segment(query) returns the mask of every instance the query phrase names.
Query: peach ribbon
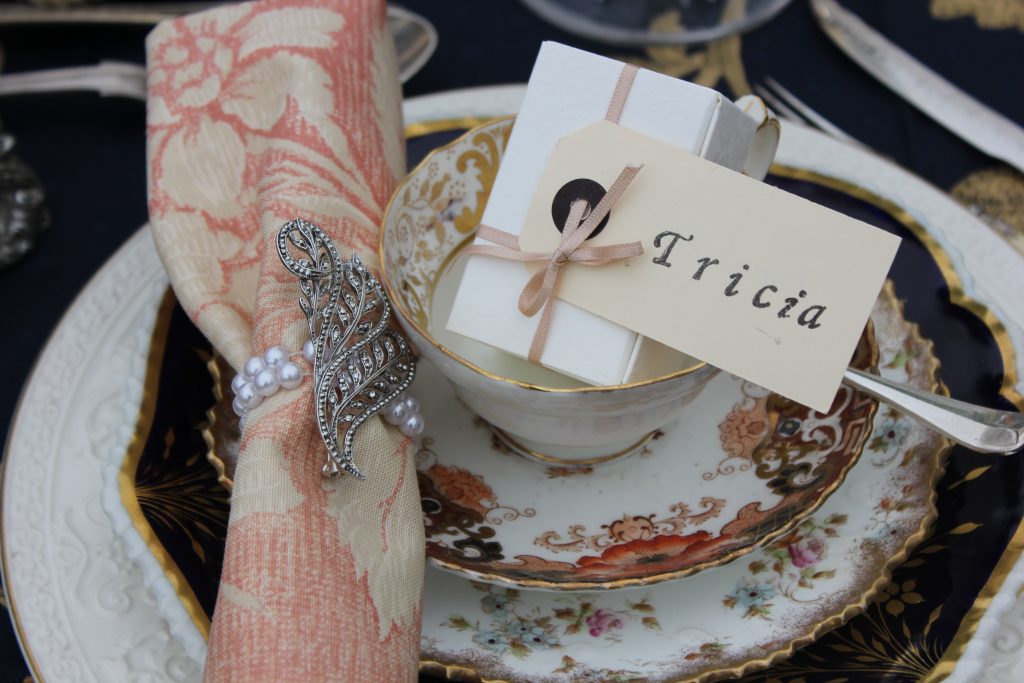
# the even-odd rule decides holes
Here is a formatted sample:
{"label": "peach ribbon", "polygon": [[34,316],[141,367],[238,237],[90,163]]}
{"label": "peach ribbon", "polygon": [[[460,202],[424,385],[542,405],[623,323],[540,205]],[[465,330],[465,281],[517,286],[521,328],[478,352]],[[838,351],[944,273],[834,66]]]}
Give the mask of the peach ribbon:
{"label": "peach ribbon", "polygon": [[[476,254],[523,262],[547,262],[546,266],[533,274],[523,289],[518,302],[519,311],[530,318],[543,306],[543,312],[529,349],[528,360],[539,364],[549,332],[555,294],[562,266],[569,262],[587,266],[598,266],[643,255],[641,242],[582,248],[582,244],[591,235],[637,174],[642,166],[631,166],[626,167],[588,216],[584,216],[589,204],[582,200],[574,201],[562,230],[561,243],[551,254],[522,252],[516,235],[482,224],[478,228],[477,235],[495,245],[474,245],[463,251],[465,255]],[[624,64],[607,109],[605,119],[618,124],[638,69],[636,65]]]}
{"label": "peach ribbon", "polygon": [[524,287],[518,301],[518,310],[530,318],[543,306],[543,312],[528,353],[529,360],[539,364],[549,331],[555,294],[563,265],[570,262],[588,266],[599,266],[642,255],[643,247],[639,241],[595,247],[582,247],[583,242],[592,234],[642,167],[630,165],[625,167],[611,187],[587,217],[583,217],[589,205],[585,200],[576,200],[571,205],[558,247],[551,254],[522,251],[516,235],[481,224],[476,235],[494,243],[494,245],[473,245],[465,250],[464,254],[476,254],[523,262],[547,262],[545,267],[534,273]]}
{"label": "peach ribbon", "polygon": [[618,123],[626,103],[631,88],[636,75],[639,69],[636,65],[628,64],[624,64],[615,87],[606,112],[605,119],[613,122]]}

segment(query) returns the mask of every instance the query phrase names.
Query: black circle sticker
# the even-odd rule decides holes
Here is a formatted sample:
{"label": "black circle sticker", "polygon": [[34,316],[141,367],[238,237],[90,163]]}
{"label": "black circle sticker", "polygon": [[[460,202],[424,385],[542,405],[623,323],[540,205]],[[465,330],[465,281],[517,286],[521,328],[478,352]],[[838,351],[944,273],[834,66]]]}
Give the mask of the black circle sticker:
{"label": "black circle sticker", "polygon": [[[562,231],[569,214],[572,203],[579,199],[585,200],[589,205],[583,216],[584,220],[590,212],[599,203],[606,193],[605,188],[595,181],[585,178],[579,178],[568,182],[561,187],[555,195],[551,207],[551,215],[557,230]],[[591,238],[599,234],[607,224],[610,218],[610,212],[600,222],[589,238]]]}

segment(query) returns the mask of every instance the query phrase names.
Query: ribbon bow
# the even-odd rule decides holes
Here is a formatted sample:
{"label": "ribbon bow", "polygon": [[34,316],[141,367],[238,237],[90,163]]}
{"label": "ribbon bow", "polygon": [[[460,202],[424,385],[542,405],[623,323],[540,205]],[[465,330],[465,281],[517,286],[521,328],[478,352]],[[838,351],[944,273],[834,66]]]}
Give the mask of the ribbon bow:
{"label": "ribbon bow", "polygon": [[587,266],[600,266],[642,255],[643,249],[640,241],[595,247],[582,247],[584,241],[589,238],[642,167],[629,165],[623,170],[603,197],[588,215],[584,216],[590,205],[582,199],[573,202],[563,228],[561,240],[557,248],[550,254],[522,251],[516,235],[481,224],[476,235],[494,243],[494,245],[474,245],[465,250],[464,254],[476,254],[523,262],[547,262],[545,267],[533,274],[524,287],[518,301],[518,310],[530,318],[543,308],[543,313],[528,354],[529,361],[539,363],[546,343],[556,291],[562,267],[569,262]]}

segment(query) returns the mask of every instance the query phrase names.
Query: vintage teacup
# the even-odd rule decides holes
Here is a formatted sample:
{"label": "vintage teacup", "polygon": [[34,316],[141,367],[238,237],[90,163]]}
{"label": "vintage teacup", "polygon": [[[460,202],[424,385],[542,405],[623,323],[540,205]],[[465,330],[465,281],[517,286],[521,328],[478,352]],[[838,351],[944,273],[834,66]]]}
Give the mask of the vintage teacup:
{"label": "vintage teacup", "polygon": [[[433,151],[398,187],[385,213],[379,245],[382,279],[400,322],[418,352],[434,364],[452,384],[458,397],[485,420],[508,447],[521,454],[550,463],[585,465],[608,461],[640,449],[658,429],[671,422],[719,370],[697,359],[686,359],[674,373],[616,386],[590,386],[444,329],[465,261],[458,257],[463,248],[472,242],[513,125],[512,117],[480,125],[446,146]],[[752,151],[747,173],[764,177],[776,144],[770,140]],[[760,105],[765,127],[777,142],[777,124]],[[748,102],[747,112],[759,102]]]}

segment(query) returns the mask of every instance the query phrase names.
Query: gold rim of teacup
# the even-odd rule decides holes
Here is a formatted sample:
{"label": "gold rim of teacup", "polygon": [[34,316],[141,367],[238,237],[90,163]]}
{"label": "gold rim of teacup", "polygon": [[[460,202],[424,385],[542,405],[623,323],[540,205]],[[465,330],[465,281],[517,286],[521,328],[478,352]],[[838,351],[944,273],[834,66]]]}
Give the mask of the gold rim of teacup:
{"label": "gold rim of teacup", "polygon": [[[411,327],[430,344],[448,357],[478,374],[492,380],[517,386],[529,390],[551,393],[600,393],[649,386],[691,374],[707,366],[706,362],[698,360],[694,365],[660,377],[616,385],[588,386],[569,388],[538,385],[499,375],[485,369],[447,348],[416,322],[413,315],[408,311],[392,286],[385,265],[385,227],[393,206],[399,195],[414,176],[438,155],[460,144],[466,139],[485,129],[507,122],[514,122],[516,116],[510,115],[497,118],[469,129],[454,140],[433,150],[399,182],[385,209],[379,232],[378,247],[381,281],[393,306],[401,315],[403,322]],[[436,285],[436,280],[474,236],[475,232],[469,234],[446,258],[430,286],[431,291]]]}
{"label": "gold rim of teacup", "polygon": [[588,458],[567,458],[544,453],[530,449],[503,430],[492,424],[487,424],[495,436],[515,454],[528,460],[551,466],[574,468],[582,468],[610,462],[627,457],[639,451],[657,434],[659,430],[653,430],[642,437],[634,443],[622,449],[612,453]]}

